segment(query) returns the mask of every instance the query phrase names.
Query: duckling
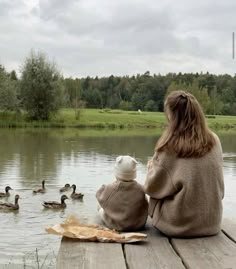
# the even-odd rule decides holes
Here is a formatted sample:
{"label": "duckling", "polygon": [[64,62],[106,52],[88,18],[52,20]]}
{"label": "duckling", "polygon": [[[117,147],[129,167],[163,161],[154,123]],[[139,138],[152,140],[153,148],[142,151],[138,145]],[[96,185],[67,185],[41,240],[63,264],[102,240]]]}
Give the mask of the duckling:
{"label": "duckling", "polygon": [[12,189],[10,186],[6,186],[5,191],[5,193],[1,192],[0,194],[0,198],[5,197],[11,196],[10,195],[9,190],[13,190]]}
{"label": "duckling", "polygon": [[71,188],[70,184],[66,183],[68,184],[64,184],[66,185],[60,189],[60,192],[64,192],[69,190]]}
{"label": "duckling", "polygon": [[0,209],[14,210],[18,210],[19,208],[19,206],[18,201],[20,197],[19,195],[15,195],[15,202],[14,204],[10,203],[0,203]]}
{"label": "duckling", "polygon": [[42,183],[42,188],[35,189],[34,188],[33,193],[37,194],[35,193],[45,193],[46,192],[45,185],[45,180],[43,180]]}
{"label": "duckling", "polygon": [[73,188],[73,193],[72,191],[71,198],[74,199],[82,199],[84,195],[85,194],[80,193],[76,193],[75,190],[76,190],[76,186],[74,183],[71,187]]}
{"label": "duckling", "polygon": [[65,200],[68,199],[69,199],[66,195],[62,195],[61,198],[61,203],[55,201],[51,201],[43,202],[42,206],[43,205],[46,208],[51,209],[55,209],[66,208],[66,205]]}

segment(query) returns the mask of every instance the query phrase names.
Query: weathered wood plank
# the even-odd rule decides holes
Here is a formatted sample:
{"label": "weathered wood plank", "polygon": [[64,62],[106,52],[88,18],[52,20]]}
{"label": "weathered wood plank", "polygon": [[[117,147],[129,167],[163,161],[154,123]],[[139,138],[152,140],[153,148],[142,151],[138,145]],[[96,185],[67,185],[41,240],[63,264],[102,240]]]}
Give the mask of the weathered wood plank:
{"label": "weathered wood plank", "polygon": [[112,268],[117,269],[126,269],[126,266],[122,249],[122,245],[117,243],[104,243],[78,242],[78,240],[69,239],[64,237],[62,240],[59,252],[57,258],[57,269],[72,269],[76,268],[91,269],[97,268],[96,269]]}
{"label": "weathered wood plank", "polygon": [[231,220],[227,219],[224,219],[222,225],[222,229],[225,234],[232,240],[236,243],[236,221]]}
{"label": "weathered wood plank", "polygon": [[151,226],[149,220],[147,228],[144,232],[148,234],[148,238],[146,242],[131,244],[125,244],[122,251],[122,244],[99,243],[81,242],[67,238],[63,238],[57,259],[57,269],[63,269],[83,268],[86,269],[94,268],[103,269],[125,269],[126,267],[130,269],[140,269],[144,268],[153,269],[160,269],[169,268],[182,269],[186,268],[195,269],[203,269],[207,268],[222,269],[236,268],[236,243],[231,240],[236,240],[236,222],[224,220],[222,225],[224,233],[215,236],[202,238],[184,239],[169,239],[163,235],[157,230]]}
{"label": "weathered wood plank", "polygon": [[152,269],[172,269],[170,268],[177,269],[184,269],[184,267],[181,260],[176,254],[169,242],[168,238],[164,236],[156,229],[149,225],[147,225],[147,229],[143,232],[148,234],[147,242],[136,244],[124,244],[124,250],[127,264],[129,269],[141,269],[145,268]]}
{"label": "weathered wood plank", "polygon": [[236,268],[236,244],[235,244],[221,232],[218,235],[210,237],[190,239],[170,239],[175,249],[183,260],[183,262],[187,268],[196,269],[203,269],[207,268],[222,269]]}

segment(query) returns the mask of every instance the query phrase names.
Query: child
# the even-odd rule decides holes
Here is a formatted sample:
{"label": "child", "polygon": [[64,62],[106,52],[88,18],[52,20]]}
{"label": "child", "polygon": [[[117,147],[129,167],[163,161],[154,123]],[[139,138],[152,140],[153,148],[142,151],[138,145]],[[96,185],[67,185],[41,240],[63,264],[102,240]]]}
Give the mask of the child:
{"label": "child", "polygon": [[145,224],[147,219],[148,213],[148,203],[143,190],[142,186],[135,181],[136,175],[136,167],[137,161],[133,158],[129,156],[120,156],[116,158],[115,169],[115,173],[116,181],[108,185],[102,185],[96,194],[97,199],[101,207],[99,210],[99,214],[104,222],[109,228],[114,229],[118,231],[133,231],[141,229]]}

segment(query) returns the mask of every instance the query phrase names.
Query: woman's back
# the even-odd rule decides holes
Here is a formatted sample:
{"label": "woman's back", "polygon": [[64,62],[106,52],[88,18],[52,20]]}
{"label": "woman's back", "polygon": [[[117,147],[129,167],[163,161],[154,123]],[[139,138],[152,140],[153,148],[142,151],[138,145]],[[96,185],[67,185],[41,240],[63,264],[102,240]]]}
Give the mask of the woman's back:
{"label": "woman's back", "polygon": [[220,227],[222,215],[222,202],[224,191],[224,185],[222,163],[222,151],[219,138],[207,127],[204,114],[200,105],[196,99],[192,94],[181,91],[176,91],[169,94],[165,102],[165,111],[168,121],[168,125],[165,131],[157,143],[154,155],[148,166],[147,178],[144,187],[146,193],[150,196],[149,209],[149,214],[152,218],[154,226],[161,230],[166,235],[184,237],[213,235],[220,231]]}
{"label": "woman's back", "polygon": [[[224,191],[224,187],[222,169],[222,156],[220,143],[217,138],[217,142],[210,152],[204,156],[199,158],[179,158],[167,153],[163,152],[153,157],[158,159],[154,163],[147,176],[147,180],[144,187],[146,192],[157,199],[150,199],[150,211],[152,208],[153,224],[164,233],[171,236],[181,236],[185,237],[192,236],[203,236],[215,234],[219,232],[222,215],[222,200]],[[157,178],[159,184],[151,184],[155,181],[154,178]]]}

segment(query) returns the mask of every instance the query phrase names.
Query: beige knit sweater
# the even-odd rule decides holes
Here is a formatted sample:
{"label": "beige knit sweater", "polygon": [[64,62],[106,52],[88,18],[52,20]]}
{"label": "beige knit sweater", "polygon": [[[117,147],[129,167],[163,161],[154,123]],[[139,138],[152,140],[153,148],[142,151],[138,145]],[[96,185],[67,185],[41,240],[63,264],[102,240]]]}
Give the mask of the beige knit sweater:
{"label": "beige knit sweater", "polygon": [[148,169],[146,181],[144,187],[145,192],[150,196],[149,207],[149,214],[152,218],[152,224],[167,236],[182,237],[207,236],[217,234],[220,230],[222,215],[222,201],[224,194],[224,184],[222,166],[222,150],[219,138],[215,134],[216,144],[211,151],[201,158],[178,158],[165,152],[155,153],[150,166]]}
{"label": "beige knit sweater", "polygon": [[100,206],[104,209],[104,213],[103,218],[105,223],[109,228],[114,229],[118,231],[133,231],[141,229],[145,224],[147,219],[148,213],[148,202],[143,191],[143,187],[134,180],[130,181],[123,181],[118,180],[108,185],[104,185],[97,191],[96,196]]}

